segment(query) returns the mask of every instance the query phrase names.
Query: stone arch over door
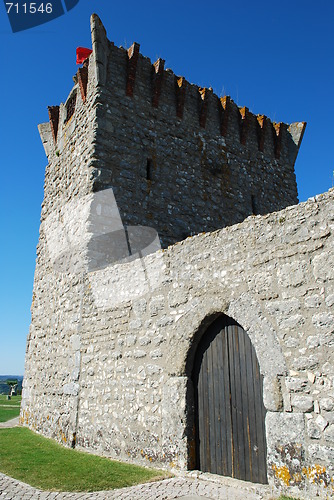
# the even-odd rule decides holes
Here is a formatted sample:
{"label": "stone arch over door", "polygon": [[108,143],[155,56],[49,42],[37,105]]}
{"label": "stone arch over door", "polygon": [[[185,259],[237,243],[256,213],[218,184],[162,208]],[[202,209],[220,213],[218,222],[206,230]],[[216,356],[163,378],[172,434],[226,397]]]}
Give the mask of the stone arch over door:
{"label": "stone arch over door", "polygon": [[252,294],[244,293],[234,299],[227,299],[231,294],[231,290],[222,291],[218,288],[211,290],[211,294],[205,293],[205,300],[200,302],[197,298],[189,302],[189,307],[176,322],[173,332],[169,339],[169,346],[167,358],[167,364],[170,376],[185,376],[190,377],[192,371],[195,353],[199,342],[209,325],[221,314],[225,314],[233,318],[238,318],[239,322],[248,334],[255,349],[261,370],[265,378],[272,380],[281,375],[286,374],[286,362],[275,330],[271,322],[263,312],[260,304]]}
{"label": "stone arch over door", "polygon": [[[163,398],[166,402],[163,406],[162,420],[163,424],[163,440],[167,445],[168,451],[173,441],[173,449],[177,450],[177,464],[182,469],[196,469],[196,455],[194,433],[194,389],[192,379],[192,372],[197,348],[201,340],[212,323],[223,314],[236,318],[246,332],[255,350],[263,380],[263,397],[268,419],[272,412],[283,412],[282,390],[280,378],[286,374],[286,362],[275,330],[271,320],[264,312],[261,304],[252,294],[244,293],[234,298],[230,297],[231,293],[227,291],[223,292],[219,289],[214,289],[205,295],[205,301],[199,302],[198,297],[188,302],[188,309],[178,318],[170,335],[166,363],[168,367],[167,378],[163,391]],[[266,427],[266,437],[269,450],[270,436]],[[178,436],[177,442],[173,440],[172,435]]]}
{"label": "stone arch over door", "polygon": [[225,315],[221,315],[213,321],[204,334],[197,348],[192,373],[192,379],[194,391],[194,412],[196,451],[196,468],[200,470],[259,483],[267,483],[265,423],[265,411],[262,392],[263,381],[255,351],[247,334],[237,322]]}

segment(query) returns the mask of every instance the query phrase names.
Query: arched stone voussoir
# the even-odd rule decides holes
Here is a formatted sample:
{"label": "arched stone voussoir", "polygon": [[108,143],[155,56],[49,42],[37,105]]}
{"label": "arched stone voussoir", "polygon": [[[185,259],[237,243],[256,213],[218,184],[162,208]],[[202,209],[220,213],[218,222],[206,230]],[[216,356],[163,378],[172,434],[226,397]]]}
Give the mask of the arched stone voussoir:
{"label": "arched stone voussoir", "polygon": [[166,365],[169,376],[187,376],[191,375],[193,357],[197,346],[202,336],[209,325],[219,314],[226,314],[234,319],[245,329],[251,340],[256,352],[260,367],[261,373],[268,382],[274,380],[278,377],[286,375],[287,371],[286,362],[274,328],[262,312],[260,305],[249,293],[243,293],[234,299],[217,289],[209,294],[201,297],[200,301],[195,297],[189,301],[189,307],[175,322],[171,330],[169,338],[169,347]]}
{"label": "arched stone voussoir", "polygon": [[275,331],[272,325],[262,312],[259,302],[252,296],[245,292],[238,297],[230,300],[227,314],[238,322],[242,326],[249,336],[252,343],[255,349],[262,375],[269,380],[286,375],[287,371],[286,361]]}
{"label": "arched stone voussoir", "polygon": [[166,364],[169,376],[191,376],[194,356],[199,341],[209,325],[221,314],[226,314],[229,307],[228,299],[225,294],[222,294],[220,290],[213,290],[211,293],[201,297],[200,300],[196,297],[189,299],[187,309],[175,322],[170,332],[169,341],[169,346]]}

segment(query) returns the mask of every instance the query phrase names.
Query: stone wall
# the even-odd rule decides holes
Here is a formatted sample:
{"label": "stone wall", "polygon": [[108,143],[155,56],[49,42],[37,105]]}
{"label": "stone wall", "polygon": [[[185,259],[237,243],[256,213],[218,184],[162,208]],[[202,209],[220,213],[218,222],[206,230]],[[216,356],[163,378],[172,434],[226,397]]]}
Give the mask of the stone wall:
{"label": "stone wall", "polygon": [[[297,190],[293,166],[298,149],[287,128],[282,129],[282,146],[279,155],[274,142],[276,132],[270,120],[265,120],[266,128],[263,132],[263,149],[259,150],[259,139],[260,127],[256,117],[248,112],[243,121],[241,111],[232,100],[225,101],[225,110],[220,100],[210,89],[201,89],[182,80],[182,85],[185,95],[181,118],[177,113],[178,79],[170,69],[161,73],[161,90],[157,107],[153,106],[155,67],[147,57],[138,54],[132,98],[126,95],[127,79],[129,62],[127,50],[110,45],[108,49],[108,58],[105,84],[101,88],[101,105],[98,115],[100,129],[96,145],[99,174],[95,180],[96,189],[112,187],[124,222],[128,225],[144,225],[156,228],[164,247],[202,231],[209,231],[239,222],[252,213],[263,214],[297,202]],[[222,131],[223,112],[226,119],[226,129]],[[299,124],[299,133],[303,131],[303,124]]]}
{"label": "stone wall", "polygon": [[[211,233],[198,235],[141,259],[118,264],[80,276],[62,276],[50,267],[35,289],[32,328],[28,344],[22,419],[29,426],[48,436],[120,459],[180,468],[191,467],[193,412],[191,373],[196,346],[208,325],[221,312],[233,318],[245,329],[254,346],[264,380],[263,387],[266,411],[267,454],[269,483],[299,488],[308,493],[324,486],[330,494],[333,482],[334,383],[333,362],[334,303],[333,240],[334,212],[334,189],[305,203],[265,216],[251,216],[242,223]],[[134,290],[132,298],[119,292],[129,287],[129,281]],[[142,286],[141,270],[145,271],[146,288]]]}
{"label": "stone wall", "polygon": [[[193,467],[193,439],[194,407],[191,374],[196,347],[207,327],[218,314],[228,314],[245,329],[254,346],[264,380],[269,483],[301,489],[332,487],[334,409],[333,336],[333,191],[302,204],[266,215],[252,216],[233,226],[254,211],[263,214],[297,202],[293,166],[305,124],[277,125],[237,107],[228,98],[220,100],[210,91],[185,83],[159,62],[154,65],[140,55],[137,44],[127,51],[111,44],[98,17],[92,16],[93,53],[77,73],[74,86],[65,104],[49,108],[50,122],[39,127],[48,160],[33,295],[31,329],[28,337],[21,421],[29,427],[70,446],[78,446],[124,460],[182,469]],[[174,245],[147,255],[140,249],[132,255],[108,255],[109,244],[129,244],[129,233],[122,224],[156,228],[163,246],[182,240]],[[116,243],[108,238],[112,232],[117,232]],[[202,233],[184,240],[187,233]],[[229,227],[205,234],[224,225]]]}

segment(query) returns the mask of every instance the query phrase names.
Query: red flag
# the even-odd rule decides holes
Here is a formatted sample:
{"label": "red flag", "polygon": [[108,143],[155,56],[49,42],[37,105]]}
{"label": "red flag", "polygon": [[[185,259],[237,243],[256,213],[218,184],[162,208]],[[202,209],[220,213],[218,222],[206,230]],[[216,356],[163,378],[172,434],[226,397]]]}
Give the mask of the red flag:
{"label": "red flag", "polygon": [[76,52],[76,64],[82,64],[87,57],[92,53],[92,50],[87,48],[81,47],[77,47]]}

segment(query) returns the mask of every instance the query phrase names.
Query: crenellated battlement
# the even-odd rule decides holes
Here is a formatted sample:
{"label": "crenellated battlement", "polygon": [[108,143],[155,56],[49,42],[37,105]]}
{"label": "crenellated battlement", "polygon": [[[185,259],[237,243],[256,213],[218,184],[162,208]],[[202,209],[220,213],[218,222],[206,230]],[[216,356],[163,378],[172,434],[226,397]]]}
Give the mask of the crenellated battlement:
{"label": "crenellated battlement", "polygon": [[[141,96],[141,89],[136,87],[136,78],[137,70],[146,71],[150,65],[149,74],[142,78],[151,83],[146,92],[150,94],[150,101],[153,108],[159,109],[162,99],[170,104],[169,112],[171,117],[182,120],[184,116],[184,110],[189,111],[187,100],[193,102],[191,94],[197,94],[197,108],[190,114],[197,113],[198,119],[198,127],[205,129],[210,121],[212,131],[232,140],[238,140],[241,145],[250,148],[257,147],[258,151],[279,159],[281,154],[292,154],[295,158],[306,126],[306,122],[298,122],[291,125],[280,123],[271,122],[268,117],[251,113],[247,107],[237,106],[230,96],[219,97],[209,88],[204,88],[188,83],[184,77],[175,75],[172,71],[164,68],[165,61],[160,58],[154,63],[140,54],[140,45],[135,41],[128,50],[118,47],[107,40],[105,29],[97,15],[92,15],[91,26],[93,54],[84,62],[82,67],[78,69],[75,79],[79,85],[82,102],[86,103],[88,80],[88,67],[90,59],[95,66],[96,85],[100,87],[108,86],[107,71],[109,60],[116,51],[127,55],[122,64],[126,66],[126,82],[123,91],[127,97]],[[59,115],[54,106],[49,108],[49,116],[53,137],[56,143]],[[174,85],[166,85],[166,80],[174,79]],[[291,136],[291,127],[296,132]],[[291,152],[294,147],[296,152]],[[173,95],[165,95],[172,92]]]}
{"label": "crenellated battlement", "polygon": [[[92,52],[74,76],[74,86],[64,104],[49,107],[49,123],[39,127],[44,147],[51,164],[66,162],[70,167],[78,137],[88,145],[89,154],[80,167],[82,176],[86,175],[84,168],[88,169],[93,191],[112,187],[118,194],[118,202],[125,223],[150,225],[157,229],[162,236],[163,243],[173,243],[188,235],[241,221],[248,215],[277,210],[297,202],[297,190],[293,167],[305,128],[305,121],[289,124],[272,122],[267,116],[254,114],[245,106],[239,107],[230,96],[219,97],[210,89],[193,84],[164,66],[166,62],[160,58],[154,62],[140,53],[140,45],[135,42],[127,49],[116,46],[108,40],[105,28],[97,15],[92,14],[91,21]],[[75,153],[78,162],[81,153]]]}

